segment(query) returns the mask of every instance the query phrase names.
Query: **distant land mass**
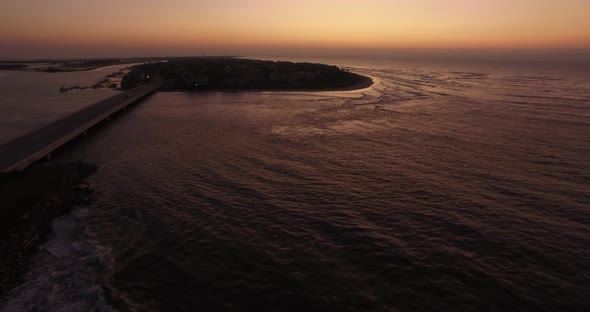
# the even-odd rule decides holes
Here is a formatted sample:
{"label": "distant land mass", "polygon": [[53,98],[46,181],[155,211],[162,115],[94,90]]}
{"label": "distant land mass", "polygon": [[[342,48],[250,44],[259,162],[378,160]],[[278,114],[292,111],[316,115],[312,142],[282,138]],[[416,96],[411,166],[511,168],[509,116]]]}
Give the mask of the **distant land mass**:
{"label": "distant land mass", "polygon": [[13,61],[0,61],[0,70],[13,70],[22,71],[45,72],[65,72],[86,71],[108,66],[129,64],[146,62],[163,60],[164,58],[103,58],[99,59],[59,59],[61,60],[51,59],[23,60]]}
{"label": "distant land mass", "polygon": [[161,79],[165,81],[161,91],[188,91],[211,90],[234,91],[250,90],[254,91],[271,90],[296,90],[311,91],[334,90],[350,90],[366,88],[374,84],[371,78],[347,71],[336,66],[311,63],[298,63],[283,61],[268,61],[227,57],[200,57],[196,58],[178,58],[170,59],[166,62],[147,63],[135,66],[122,78],[121,89],[129,89],[147,82],[152,79]]}

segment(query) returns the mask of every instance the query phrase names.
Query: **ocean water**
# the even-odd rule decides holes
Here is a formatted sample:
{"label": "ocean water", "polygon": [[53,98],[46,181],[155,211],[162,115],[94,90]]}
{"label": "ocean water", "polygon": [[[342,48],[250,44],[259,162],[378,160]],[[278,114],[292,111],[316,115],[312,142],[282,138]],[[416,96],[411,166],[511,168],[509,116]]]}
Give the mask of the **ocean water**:
{"label": "ocean water", "polygon": [[40,251],[24,283],[4,298],[3,311],[305,311],[590,311],[590,73],[584,69],[498,64],[405,63],[356,59],[327,61],[373,77],[376,85],[367,89],[348,92],[161,93],[157,94],[64,151],[55,162],[82,161],[98,164],[98,172],[89,179],[95,192],[92,204],[54,222],[54,236]]}

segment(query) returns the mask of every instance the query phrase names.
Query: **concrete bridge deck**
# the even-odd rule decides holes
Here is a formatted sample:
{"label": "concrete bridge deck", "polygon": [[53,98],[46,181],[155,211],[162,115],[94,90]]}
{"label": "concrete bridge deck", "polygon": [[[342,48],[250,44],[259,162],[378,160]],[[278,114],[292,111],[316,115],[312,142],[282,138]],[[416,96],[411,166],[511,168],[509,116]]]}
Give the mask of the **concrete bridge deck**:
{"label": "concrete bridge deck", "polygon": [[68,142],[127,106],[151,94],[161,87],[162,81],[155,81],[148,84],[137,87],[96,103],[92,105],[41,128],[0,146],[0,172],[18,171],[23,169],[43,158],[49,156],[54,151]]}

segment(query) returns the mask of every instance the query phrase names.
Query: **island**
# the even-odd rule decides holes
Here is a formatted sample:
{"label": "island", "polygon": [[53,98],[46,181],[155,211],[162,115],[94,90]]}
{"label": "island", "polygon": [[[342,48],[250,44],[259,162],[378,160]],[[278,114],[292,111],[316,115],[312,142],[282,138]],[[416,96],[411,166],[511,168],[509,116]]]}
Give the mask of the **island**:
{"label": "island", "polygon": [[269,61],[248,59],[233,57],[196,57],[192,58],[172,58],[165,62],[148,63],[135,66],[121,79],[121,90],[129,89],[140,85],[154,79],[160,79],[165,82],[162,87],[161,91],[306,91],[352,90],[366,88],[373,84],[372,79],[335,66],[315,63],[300,63],[284,61]]}

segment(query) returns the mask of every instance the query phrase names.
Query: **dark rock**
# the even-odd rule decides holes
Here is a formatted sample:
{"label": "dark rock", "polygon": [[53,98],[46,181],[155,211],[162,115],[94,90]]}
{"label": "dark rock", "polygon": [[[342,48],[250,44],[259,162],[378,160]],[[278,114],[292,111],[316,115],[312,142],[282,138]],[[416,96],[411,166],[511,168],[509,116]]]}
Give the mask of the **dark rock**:
{"label": "dark rock", "polygon": [[54,219],[70,212],[75,207],[89,202],[92,191],[84,180],[97,170],[95,165],[78,162],[63,165],[41,166],[32,167],[22,171],[0,175],[0,201],[2,205],[0,209],[0,260],[0,299],[4,296],[8,291],[18,284],[19,279],[28,268],[30,258],[35,254],[41,244],[45,243],[51,231],[51,224]]}

